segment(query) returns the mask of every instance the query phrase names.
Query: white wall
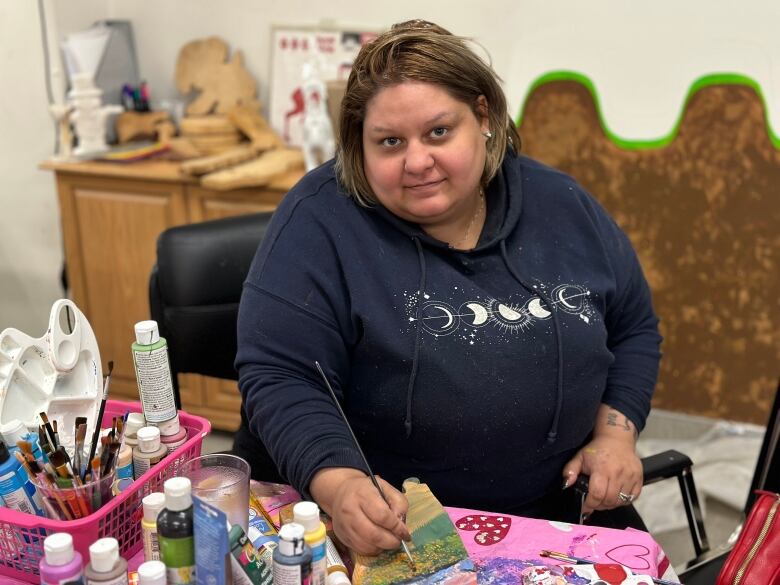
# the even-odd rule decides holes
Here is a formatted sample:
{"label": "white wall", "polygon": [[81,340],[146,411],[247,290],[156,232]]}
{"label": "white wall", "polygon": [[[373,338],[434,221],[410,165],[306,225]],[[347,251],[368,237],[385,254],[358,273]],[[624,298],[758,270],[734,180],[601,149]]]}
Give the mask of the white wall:
{"label": "white wall", "polygon": [[[216,34],[244,52],[246,66],[259,82],[260,99],[267,104],[269,71],[269,34],[272,25],[316,25],[323,20],[364,29],[383,29],[393,22],[419,17],[435,21],[456,33],[473,37],[487,49],[499,74],[506,80],[512,113],[518,112],[530,82],[550,69],[575,69],[591,76],[598,87],[607,122],[613,130],[627,138],[654,138],[667,132],[679,112],[684,92],[698,75],[727,70],[754,76],[764,88],[771,110],[780,108],[774,84],[780,84],[780,38],[773,34],[780,17],[780,4],[772,0],[659,0],[653,4],[620,0],[495,0],[472,2],[448,0],[396,0],[390,4],[360,0],[291,0],[272,2],[268,0],[48,0],[56,6],[56,24],[61,36],[85,28],[100,18],[128,19],[133,23],[141,74],[150,84],[153,100],[177,97],[172,80],[178,49],[189,40]],[[59,285],[62,251],[58,209],[52,174],[37,170],[38,163],[53,153],[54,130],[47,108],[37,3],[33,0],[0,0],[0,273],[0,330],[11,325],[36,336],[43,332],[51,302],[61,295]]]}
{"label": "white wall", "polygon": [[[37,164],[52,154],[55,137],[54,127],[48,114],[44,70],[44,63],[37,3],[33,1],[0,0],[0,330],[12,326],[36,336],[44,333],[51,303],[62,296],[59,281],[62,258],[62,250],[58,208],[52,174],[37,169]],[[70,4],[68,13],[62,15],[62,22],[73,29],[81,29],[105,13],[101,2],[76,1]]]}
{"label": "white wall", "polygon": [[142,76],[149,82],[154,97],[161,99],[178,97],[173,82],[173,73],[178,52],[183,44],[193,39],[216,35],[244,53],[246,67],[258,81],[260,100],[267,105],[270,73],[270,30],[273,25],[317,25],[328,20],[342,27],[354,26],[359,30],[381,30],[396,22],[413,18],[425,18],[436,22],[458,34],[474,37],[488,47],[493,56],[497,68],[506,70],[509,54],[504,48],[512,45],[513,32],[505,15],[507,10],[516,3],[508,0],[491,0],[487,2],[469,2],[446,0],[397,0],[393,2],[365,2],[357,0],[332,0],[324,3],[311,0],[291,0],[272,2],[265,0],[235,0],[223,3],[219,9],[213,0],[195,0],[159,2],[155,4],[154,18],[149,17],[148,3],[134,0],[112,0],[110,13],[112,18],[130,19],[133,23]]}

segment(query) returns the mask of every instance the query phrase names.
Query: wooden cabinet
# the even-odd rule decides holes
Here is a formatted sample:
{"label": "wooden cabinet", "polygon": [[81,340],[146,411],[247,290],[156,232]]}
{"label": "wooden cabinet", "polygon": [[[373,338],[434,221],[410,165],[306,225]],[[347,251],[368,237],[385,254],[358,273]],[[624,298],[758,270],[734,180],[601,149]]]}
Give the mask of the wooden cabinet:
{"label": "wooden cabinet", "polygon": [[[204,189],[194,179],[182,175],[176,162],[152,161],[127,165],[108,163],[44,163],[42,167],[55,172],[60,208],[68,279],[73,299],[88,318],[95,332],[104,364],[109,360],[115,361],[110,396],[123,399],[139,399],[130,349],[134,337],[133,324],[149,318],[148,289],[149,276],[156,259],[156,239],[163,230],[176,225],[274,209],[285,193],[300,176],[300,171],[284,176],[268,187],[221,192]],[[234,430],[239,425],[240,398],[235,382],[188,374],[180,376],[182,405],[185,410],[208,418],[216,429]]]}

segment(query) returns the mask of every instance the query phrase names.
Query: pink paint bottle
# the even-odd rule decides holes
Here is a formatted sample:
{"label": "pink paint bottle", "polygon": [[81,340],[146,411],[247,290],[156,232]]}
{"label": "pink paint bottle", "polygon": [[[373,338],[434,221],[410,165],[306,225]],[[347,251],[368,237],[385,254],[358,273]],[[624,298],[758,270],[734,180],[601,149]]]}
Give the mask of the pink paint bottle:
{"label": "pink paint bottle", "polygon": [[39,564],[39,568],[42,585],[83,585],[83,560],[81,554],[74,550],[72,535],[65,533],[54,533],[44,539],[44,557]]}
{"label": "pink paint bottle", "polygon": [[180,427],[177,433],[169,435],[161,434],[160,442],[167,448],[169,454],[173,453],[175,450],[186,442],[188,438],[188,433],[186,429],[182,427]]}

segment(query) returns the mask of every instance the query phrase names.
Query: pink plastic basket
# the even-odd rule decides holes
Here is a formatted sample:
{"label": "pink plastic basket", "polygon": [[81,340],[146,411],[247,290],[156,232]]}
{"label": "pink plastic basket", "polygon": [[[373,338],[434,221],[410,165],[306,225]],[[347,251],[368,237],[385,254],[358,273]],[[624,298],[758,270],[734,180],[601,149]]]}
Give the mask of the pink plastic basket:
{"label": "pink plastic basket", "polygon": [[[32,583],[39,583],[38,564],[43,555],[43,541],[46,535],[56,532],[67,532],[73,536],[75,548],[88,563],[88,546],[99,538],[111,536],[119,541],[120,553],[124,558],[131,559],[142,547],[141,519],[142,515],[141,501],[144,496],[155,491],[162,491],[164,481],[175,475],[182,463],[200,455],[203,438],[209,433],[211,425],[206,419],[179,411],[180,424],[188,431],[188,440],[175,451],[145,473],[98,511],[85,518],[69,521],[53,520],[0,507],[0,575]],[[125,402],[110,400],[106,403],[103,426],[110,426],[111,417],[123,415],[126,411],[141,412],[141,402]]]}

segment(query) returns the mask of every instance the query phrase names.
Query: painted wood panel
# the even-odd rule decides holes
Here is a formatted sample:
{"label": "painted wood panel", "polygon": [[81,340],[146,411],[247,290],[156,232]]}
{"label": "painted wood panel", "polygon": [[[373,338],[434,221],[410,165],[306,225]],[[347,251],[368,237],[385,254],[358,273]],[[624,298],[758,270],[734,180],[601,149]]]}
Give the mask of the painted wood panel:
{"label": "painted wood panel", "polygon": [[554,81],[535,88],[525,105],[520,128],[524,153],[573,175],[604,205],[633,241],[651,286],[664,337],[662,366],[654,406],[671,410],[765,424],[780,372],[780,277],[777,260],[780,253],[780,152],[774,147],[768,133],[762,101],[754,88],[742,85],[714,85],[700,89],[688,101],[675,138],[665,147],[634,150],[620,148],[604,134],[593,97],[585,86],[574,81]]}

